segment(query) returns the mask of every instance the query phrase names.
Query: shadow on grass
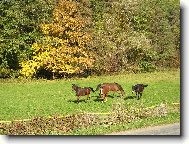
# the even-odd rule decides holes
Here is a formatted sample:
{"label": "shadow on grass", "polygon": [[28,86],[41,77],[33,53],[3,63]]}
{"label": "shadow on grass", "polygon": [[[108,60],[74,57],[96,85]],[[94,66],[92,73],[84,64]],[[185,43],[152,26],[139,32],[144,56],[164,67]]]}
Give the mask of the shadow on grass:
{"label": "shadow on grass", "polygon": [[[84,103],[82,102],[88,103],[86,102],[90,100],[83,99],[81,100],[80,101],[79,99],[79,103]],[[68,102],[73,103],[78,103],[78,102],[77,100],[68,100]]]}
{"label": "shadow on grass", "polygon": [[99,98],[98,98],[93,101],[97,102],[102,102],[103,100]]}
{"label": "shadow on grass", "polygon": [[[81,99],[80,98],[79,103],[81,103],[85,102],[86,103],[90,101],[98,102],[102,102],[104,100],[98,96],[94,96],[94,94],[92,97],[91,95],[89,100],[85,99]],[[112,99],[116,97],[120,97],[121,96],[112,95],[114,96],[110,95],[107,95],[107,98],[112,98]],[[77,99],[73,100],[68,100],[68,102],[73,103],[78,103]],[[93,100],[91,100],[91,98],[95,98],[94,97],[96,98]]]}
{"label": "shadow on grass", "polygon": [[[79,103],[83,103],[84,101],[86,103],[92,101],[98,102],[96,101],[100,101],[102,100],[98,97],[100,96],[93,96],[95,95],[91,96],[90,97],[87,101],[87,97],[84,98],[84,96],[81,97],[79,101]],[[73,100],[69,100],[66,102],[73,103],[78,103],[77,99]],[[93,101],[92,98],[95,97],[95,98]]]}
{"label": "shadow on grass", "polygon": [[137,97],[138,96],[134,96],[130,95],[132,96],[127,96],[127,97],[123,99],[125,100],[132,99],[136,99]]}

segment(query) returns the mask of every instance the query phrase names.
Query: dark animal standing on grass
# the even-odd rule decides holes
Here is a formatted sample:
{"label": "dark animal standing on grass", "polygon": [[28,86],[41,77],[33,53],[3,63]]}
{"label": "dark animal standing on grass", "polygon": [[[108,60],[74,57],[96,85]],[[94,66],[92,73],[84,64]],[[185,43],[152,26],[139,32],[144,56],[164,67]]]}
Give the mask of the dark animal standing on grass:
{"label": "dark animal standing on grass", "polygon": [[132,87],[132,93],[134,93],[135,91],[138,101],[139,99],[142,95],[142,93],[144,89],[144,87],[147,87],[148,85],[141,84],[137,84],[133,86]]}
{"label": "dark animal standing on grass", "polygon": [[98,91],[96,90],[100,89],[100,96],[103,100],[104,101],[108,100],[106,98],[106,97],[108,93],[109,92],[111,91],[115,92],[119,92],[119,93],[122,98],[124,94],[125,96],[125,93],[122,87],[117,83],[102,83],[104,84],[99,84],[96,89],[95,91]]}
{"label": "dark animal standing on grass", "polygon": [[90,87],[86,87],[82,88],[77,86],[78,85],[72,84],[72,91],[73,89],[76,93],[77,99],[78,104],[80,100],[80,96],[87,96],[87,100],[91,98],[89,96],[91,91],[94,92],[96,91],[92,90],[94,89]]}

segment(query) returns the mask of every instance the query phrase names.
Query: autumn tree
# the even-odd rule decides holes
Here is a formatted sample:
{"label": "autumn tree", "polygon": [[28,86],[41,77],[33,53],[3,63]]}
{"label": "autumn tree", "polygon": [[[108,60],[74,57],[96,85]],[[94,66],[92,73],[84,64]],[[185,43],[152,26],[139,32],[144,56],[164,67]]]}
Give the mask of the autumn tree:
{"label": "autumn tree", "polygon": [[59,1],[53,12],[53,23],[43,23],[39,26],[44,35],[43,39],[39,41],[34,43],[32,46],[34,52],[31,60],[25,61],[21,63],[22,67],[21,73],[23,76],[30,77],[36,76],[36,75],[40,70],[44,70],[50,72],[53,76],[57,75],[76,74],[81,73],[85,70],[91,68],[93,65],[94,60],[93,55],[89,50],[89,45],[92,38],[90,30],[90,11],[87,6],[88,6],[87,1],[83,1],[79,2],[68,0],[59,0]]}

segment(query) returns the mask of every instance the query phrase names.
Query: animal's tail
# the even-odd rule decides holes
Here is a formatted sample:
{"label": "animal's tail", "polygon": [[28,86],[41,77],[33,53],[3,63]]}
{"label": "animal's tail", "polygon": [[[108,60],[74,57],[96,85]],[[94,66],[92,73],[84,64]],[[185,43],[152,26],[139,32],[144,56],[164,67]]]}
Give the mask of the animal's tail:
{"label": "animal's tail", "polygon": [[99,89],[101,86],[101,84],[99,84],[96,89],[95,91],[99,90]]}
{"label": "animal's tail", "polygon": [[144,85],[144,87],[147,87],[149,85]]}
{"label": "animal's tail", "polygon": [[92,87],[88,87],[90,88],[92,92],[95,92],[93,88]]}

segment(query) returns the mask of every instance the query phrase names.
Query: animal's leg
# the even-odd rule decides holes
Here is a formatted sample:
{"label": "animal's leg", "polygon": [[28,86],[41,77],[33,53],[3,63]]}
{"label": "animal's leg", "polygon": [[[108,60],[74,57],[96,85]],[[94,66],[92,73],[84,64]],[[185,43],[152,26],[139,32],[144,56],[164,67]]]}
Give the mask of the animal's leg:
{"label": "animal's leg", "polygon": [[105,93],[104,95],[103,90],[101,87],[100,92],[100,97],[103,101],[104,99],[105,95],[104,97]]}
{"label": "animal's leg", "polygon": [[103,102],[106,102],[107,100],[106,94],[104,94],[103,97]]}
{"label": "animal's leg", "polygon": [[88,101],[90,98],[88,93],[87,98]]}
{"label": "animal's leg", "polygon": [[139,101],[140,96],[139,91],[137,94],[137,98]]}
{"label": "animal's leg", "polygon": [[77,103],[79,103],[80,99],[79,95],[77,98]]}
{"label": "animal's leg", "polygon": [[98,96],[98,97],[100,100],[102,96],[101,95],[101,90]]}
{"label": "animal's leg", "polygon": [[89,101],[91,97],[90,98],[90,94],[88,97]]}
{"label": "animal's leg", "polygon": [[102,101],[103,103],[107,101],[106,97],[104,96]]}
{"label": "animal's leg", "polygon": [[102,104],[104,101],[104,95],[102,93],[101,96]]}
{"label": "animal's leg", "polygon": [[[120,95],[116,97],[121,97],[120,93],[121,95],[120,91],[116,91],[116,92]],[[113,95],[114,97],[115,93],[114,91],[114,95]]]}
{"label": "animal's leg", "polygon": [[103,102],[105,98],[105,94],[103,94],[102,96]]}
{"label": "animal's leg", "polygon": [[123,94],[120,90],[120,97],[123,97]]}
{"label": "animal's leg", "polygon": [[100,96],[102,100],[103,97],[103,89],[101,87],[100,92]]}
{"label": "animal's leg", "polygon": [[119,96],[122,97],[123,97],[123,95],[122,91],[119,91]]}
{"label": "animal's leg", "polygon": [[107,102],[107,98],[106,96],[104,102]]}
{"label": "animal's leg", "polygon": [[113,98],[115,97],[115,92],[112,92]]}
{"label": "animal's leg", "polygon": [[102,102],[106,102],[106,94],[103,94],[102,97]]}

